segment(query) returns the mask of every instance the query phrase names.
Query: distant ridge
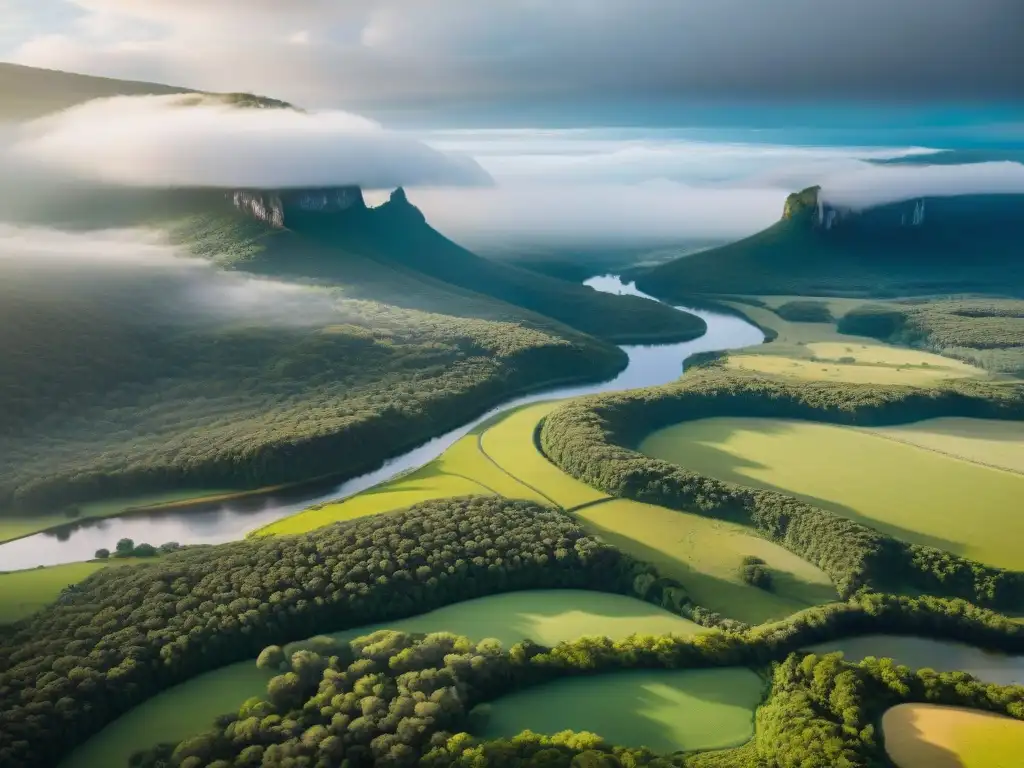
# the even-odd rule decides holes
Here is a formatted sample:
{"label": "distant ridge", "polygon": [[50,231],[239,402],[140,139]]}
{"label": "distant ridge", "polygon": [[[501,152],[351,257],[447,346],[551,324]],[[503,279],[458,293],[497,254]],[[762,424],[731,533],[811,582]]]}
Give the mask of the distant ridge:
{"label": "distant ridge", "polygon": [[636,275],[638,288],[661,298],[675,301],[693,293],[799,294],[810,295],[898,295],[975,292],[1008,295],[1024,295],[1024,195],[980,195],[917,198],[858,211],[830,205],[822,199],[818,186],[789,195],[780,221],[763,231],[738,242],[677,259]]}

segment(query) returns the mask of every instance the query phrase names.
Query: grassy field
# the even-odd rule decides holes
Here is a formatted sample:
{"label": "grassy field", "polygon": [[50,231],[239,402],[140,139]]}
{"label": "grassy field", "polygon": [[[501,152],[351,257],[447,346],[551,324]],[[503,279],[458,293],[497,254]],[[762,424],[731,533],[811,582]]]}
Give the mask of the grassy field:
{"label": "grassy field", "polygon": [[584,636],[604,636],[619,640],[633,634],[670,634],[689,636],[708,631],[695,623],[632,597],[580,590],[547,590],[506,593],[463,602],[405,619],[346,631],[333,636],[346,641],[384,628],[415,633],[452,632],[477,641],[487,638],[499,639],[506,648],[526,638],[548,647]]}
{"label": "grassy field", "polygon": [[[778,337],[772,342],[745,352],[730,355],[727,363],[729,367],[791,377],[865,383],[928,386],[951,378],[984,377],[987,372],[963,362],[924,351],[895,346],[866,337],[839,334],[833,323],[814,323],[790,322],[781,318],[771,310],[746,304],[730,303],[759,324],[777,331]],[[847,299],[822,299],[834,316],[839,317],[864,301]],[[792,297],[769,297],[777,306]]]}
{"label": "grassy field", "polygon": [[[620,639],[635,633],[690,635],[705,631],[702,627],[635,598],[573,589],[509,593],[468,601],[415,617],[338,633],[336,637],[351,639],[384,628],[413,632],[451,631],[478,640],[497,637],[507,647],[526,636],[548,646],[594,633]],[[270,674],[256,668],[255,659],[210,672],[153,697],[120,718],[77,750],[60,768],[108,768],[125,765],[132,752],[161,741],[175,741],[205,730],[217,715],[237,710],[245,699],[262,694]]]}
{"label": "grassy field", "polygon": [[[586,528],[606,541],[641,559],[654,564],[662,574],[679,580],[697,604],[752,624],[780,619],[809,606],[838,600],[835,589],[824,572],[785,549],[736,524],[628,500],[614,500],[582,509],[575,513]],[[739,576],[740,561],[749,554],[764,559],[773,574],[774,584],[771,592],[744,583]]]}
{"label": "grassy field", "polygon": [[11,623],[29,615],[45,605],[54,601],[62,589],[73,583],[83,580],[109,563],[82,562],[46,568],[0,573],[0,624]]}
{"label": "grassy field", "polygon": [[229,666],[200,676],[188,682],[165,691],[135,707],[86,742],[61,763],[59,768],[113,768],[127,765],[132,754],[161,742],[175,742],[207,730],[217,715],[237,711],[245,699],[263,694],[272,673],[257,669],[254,661]]}
{"label": "grassy field", "polygon": [[540,420],[557,405],[555,401],[525,406],[487,422],[458,441],[441,456],[425,466],[337,503],[329,503],[308,509],[260,529],[255,535],[279,535],[305,532],[336,522],[401,509],[426,500],[471,494],[492,494],[532,500],[569,508],[607,496],[574,479],[550,463],[536,448],[533,435]]}
{"label": "grassy field", "polygon": [[653,433],[640,445],[643,452],[710,476],[749,486],[782,491],[905,540],[934,546],[997,566],[1016,569],[1024,568],[1024,516],[1015,513],[1024,494],[1024,476],[1010,472],[989,468],[851,428],[808,422],[767,419],[719,418],[684,423]]}
{"label": "grassy field", "polygon": [[607,497],[603,492],[596,490],[564,473],[541,454],[535,445],[534,434],[539,422],[558,405],[557,400],[523,407],[497,422],[481,434],[481,445],[484,452],[506,472],[537,489],[551,502],[566,509]]}
{"label": "grassy field", "polygon": [[1024,429],[1019,422],[961,418],[937,418],[909,424],[870,429],[872,433],[981,464],[1024,473]]}
{"label": "grassy field", "polygon": [[1019,768],[1024,752],[1024,722],[1003,716],[962,708],[925,704],[902,704],[888,710],[883,716],[882,725],[886,750],[892,761],[900,768]]}
{"label": "grassy field", "polygon": [[753,713],[761,698],[762,680],[748,669],[725,668],[713,670],[683,670],[626,672],[566,680],[529,689],[493,702],[491,717],[482,735],[493,738],[513,736],[525,729],[550,734],[565,730],[594,732],[614,744],[634,747],[647,746],[658,752],[721,748],[740,745],[753,737]]}

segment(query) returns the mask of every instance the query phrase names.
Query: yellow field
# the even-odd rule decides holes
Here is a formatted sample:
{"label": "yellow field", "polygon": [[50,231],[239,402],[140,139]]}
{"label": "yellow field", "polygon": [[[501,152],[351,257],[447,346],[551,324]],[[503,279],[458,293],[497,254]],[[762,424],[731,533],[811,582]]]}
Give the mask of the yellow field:
{"label": "yellow field", "polygon": [[927,420],[911,424],[869,429],[872,433],[978,463],[1024,473],[1024,426],[1020,422],[949,417]]}
{"label": "yellow field", "polygon": [[900,768],[1019,768],[1024,762],[1024,722],[997,715],[969,709],[925,704],[903,704],[890,709],[883,715],[882,724],[886,750],[893,762]]}
{"label": "yellow field", "polygon": [[[862,383],[926,386],[951,378],[986,377],[986,371],[954,359],[923,351],[889,345],[871,338],[839,334],[833,323],[811,323],[789,322],[767,309],[734,303],[733,306],[761,325],[778,331],[778,338],[771,343],[729,356],[728,367],[774,375],[783,375],[803,379],[829,380]],[[862,300],[825,299],[833,314],[839,317]],[[791,297],[770,297],[779,305]]]}
{"label": "yellow field", "polygon": [[301,533],[336,522],[402,509],[427,500],[474,494],[491,494],[569,507],[607,497],[601,493],[567,475],[544,458],[535,447],[533,435],[540,420],[556,406],[556,401],[524,407],[484,424],[458,441],[441,456],[423,467],[339,502],[308,509],[264,527],[252,534],[257,536]]}
{"label": "yellow field", "polygon": [[685,423],[652,433],[641,445],[643,452],[710,476],[748,486],[782,491],[910,542],[931,545],[1000,567],[1024,569],[1024,515],[1018,514],[1024,494],[1024,476],[979,465],[851,428],[809,422],[766,419],[708,419]]}
{"label": "yellow field", "polygon": [[603,492],[596,490],[568,475],[546,459],[536,448],[533,437],[539,422],[557,406],[558,401],[535,404],[519,409],[484,431],[481,442],[484,451],[508,473],[538,489],[555,504],[567,508],[573,507],[607,497]]}
{"label": "yellow field", "polygon": [[[754,534],[751,530],[735,524],[628,500],[613,500],[578,510],[575,514],[587,530],[638,558],[654,564],[662,574],[679,580],[696,603],[730,617],[754,624],[782,618],[809,606],[838,600],[835,589],[824,572],[785,549]],[[766,561],[773,574],[773,591],[760,590],[741,581],[738,572],[743,556],[755,555]]]}

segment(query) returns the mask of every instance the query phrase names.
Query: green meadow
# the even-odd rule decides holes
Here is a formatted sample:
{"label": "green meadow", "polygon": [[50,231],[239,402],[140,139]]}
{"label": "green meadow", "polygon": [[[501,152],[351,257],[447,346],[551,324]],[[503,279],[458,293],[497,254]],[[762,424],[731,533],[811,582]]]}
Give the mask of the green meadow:
{"label": "green meadow", "polygon": [[[633,634],[664,634],[691,635],[706,631],[700,626],[640,600],[619,595],[576,590],[512,592],[464,602],[409,618],[340,632],[334,636],[348,641],[384,628],[415,633],[454,632],[477,641],[495,637],[507,647],[527,637],[548,647],[589,634],[621,639]],[[132,753],[161,741],[175,741],[205,730],[218,715],[236,711],[247,698],[261,695],[272,674],[256,668],[255,659],[207,673],[159,694],[131,710],[77,750],[60,768],[107,768],[124,765]]]}
{"label": "green meadow", "polygon": [[61,591],[70,584],[80,581],[106,566],[108,563],[94,562],[81,562],[51,567],[0,573],[0,624],[8,624],[27,616],[46,605],[55,601]]}
{"label": "green meadow", "polygon": [[772,419],[718,418],[682,423],[650,434],[640,446],[644,453],[719,479],[750,486],[784,492],[907,541],[934,546],[996,566],[1014,569],[1024,569],[1024,517],[1016,513],[1024,496],[1024,476],[984,466],[852,428],[811,422]]}
{"label": "green meadow", "polygon": [[553,734],[565,730],[593,732],[614,744],[635,747],[646,746],[658,752],[668,753],[680,750],[706,750],[740,745],[749,740],[754,734],[753,714],[762,696],[762,681],[754,672],[740,667],[708,670],[686,670],[625,672],[564,680],[521,691],[493,702],[489,720],[481,735],[492,738],[513,736],[527,729],[539,733]]}
{"label": "green meadow", "polygon": [[872,433],[984,465],[1024,473],[1024,428],[1019,422],[982,419],[956,418],[951,417],[925,420],[915,423],[870,429]]}
{"label": "green meadow", "polygon": [[[824,572],[782,547],[756,535],[753,531],[737,524],[629,500],[614,500],[579,509],[575,514],[588,531],[640,559],[654,564],[662,574],[679,580],[696,603],[729,617],[753,624],[779,619],[810,606],[838,600],[835,589]],[[741,580],[739,572],[744,556],[756,556],[765,561],[772,574],[773,583],[770,591],[751,586]]]}

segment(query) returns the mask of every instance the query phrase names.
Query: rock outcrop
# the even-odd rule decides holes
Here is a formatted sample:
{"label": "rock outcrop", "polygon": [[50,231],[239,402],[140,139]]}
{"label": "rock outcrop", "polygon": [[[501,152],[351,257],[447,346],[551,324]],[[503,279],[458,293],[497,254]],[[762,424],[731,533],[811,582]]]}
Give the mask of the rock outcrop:
{"label": "rock outcrop", "polygon": [[231,193],[232,202],[237,209],[278,229],[288,228],[291,216],[298,214],[323,213],[337,213],[366,207],[360,187],[354,186],[340,187],[309,189],[269,190],[238,190]]}

